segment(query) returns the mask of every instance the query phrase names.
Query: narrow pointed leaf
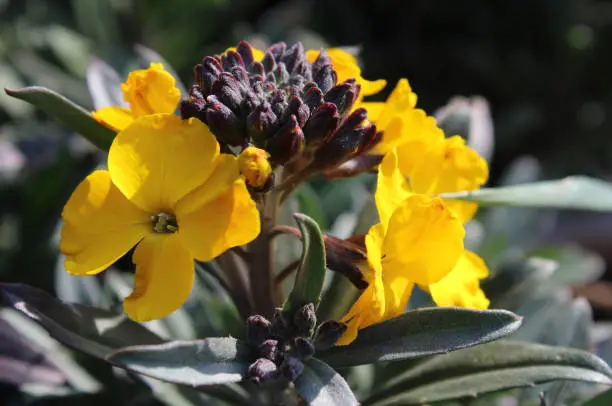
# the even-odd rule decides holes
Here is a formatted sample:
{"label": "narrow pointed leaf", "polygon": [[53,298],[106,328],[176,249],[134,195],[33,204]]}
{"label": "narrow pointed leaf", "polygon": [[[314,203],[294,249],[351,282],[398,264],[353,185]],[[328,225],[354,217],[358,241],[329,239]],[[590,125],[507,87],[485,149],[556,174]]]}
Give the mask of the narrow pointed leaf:
{"label": "narrow pointed leaf", "polygon": [[358,402],[344,378],[328,365],[321,361],[313,358],[305,362],[305,368],[303,372],[295,382],[296,388],[300,396],[308,405],[317,406],[335,405],[336,406],[349,406],[358,405]]}
{"label": "narrow pointed leaf", "polygon": [[612,184],[596,179],[583,176],[572,176],[559,180],[537,182],[513,186],[494,188],[488,188],[467,192],[459,192],[442,194],[441,197],[449,199],[472,201],[484,206],[512,206],[535,207],[563,209],[574,209],[598,211],[612,211]]}
{"label": "narrow pointed leaf", "polygon": [[321,231],[318,225],[312,218],[297,212],[294,216],[302,235],[303,250],[293,290],[283,308],[284,311],[291,313],[307,303],[313,303],[316,309],[319,303],[326,270],[326,261],[324,243]]}
{"label": "narrow pointed leaf", "polygon": [[157,345],[134,346],[121,349],[108,356],[107,360],[125,369],[168,382],[192,386],[211,385],[241,381],[246,374],[251,360],[250,349],[244,344],[233,338],[214,337],[201,340],[187,341],[175,341]]}
{"label": "narrow pointed leaf", "polygon": [[325,351],[317,353],[317,357],[335,367],[341,367],[372,363],[378,361],[394,361],[443,353],[499,339],[517,330],[521,323],[520,317],[508,311],[502,310],[490,310],[486,311],[447,307],[429,308],[409,311],[399,316],[371,326],[360,331],[355,341],[347,346],[337,346]]}
{"label": "narrow pointed leaf", "polygon": [[25,285],[0,283],[0,291],[8,306],[12,307],[35,321],[48,331],[51,336],[66,345],[98,358],[103,358],[116,349],[130,345],[139,344],[158,344],[164,341],[143,326],[130,320],[123,314],[77,304],[68,304],[54,298],[42,290]]}
{"label": "narrow pointed leaf", "polygon": [[20,99],[36,106],[51,116],[70,129],[78,133],[102,150],[108,151],[116,133],[96,121],[88,111],[61,95],[51,90],[44,87],[33,86],[15,90],[4,89],[6,93],[11,96]]}
{"label": "narrow pointed leaf", "polygon": [[396,404],[411,405],[468,397],[473,398],[485,393],[507,389],[528,386],[556,380],[570,380],[612,385],[612,370],[598,357],[586,351],[559,347],[546,346],[527,342],[500,341],[435,357],[411,369],[389,381],[365,403],[379,406]]}

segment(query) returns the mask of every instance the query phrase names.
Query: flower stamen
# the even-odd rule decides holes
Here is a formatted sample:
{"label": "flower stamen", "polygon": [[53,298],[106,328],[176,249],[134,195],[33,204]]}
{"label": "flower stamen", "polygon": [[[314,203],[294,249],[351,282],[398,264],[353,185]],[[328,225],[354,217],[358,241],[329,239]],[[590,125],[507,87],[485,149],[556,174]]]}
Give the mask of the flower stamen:
{"label": "flower stamen", "polygon": [[154,233],[161,233],[170,234],[178,232],[178,224],[176,218],[173,214],[162,212],[158,213],[158,214],[151,216],[152,225],[152,229]]}

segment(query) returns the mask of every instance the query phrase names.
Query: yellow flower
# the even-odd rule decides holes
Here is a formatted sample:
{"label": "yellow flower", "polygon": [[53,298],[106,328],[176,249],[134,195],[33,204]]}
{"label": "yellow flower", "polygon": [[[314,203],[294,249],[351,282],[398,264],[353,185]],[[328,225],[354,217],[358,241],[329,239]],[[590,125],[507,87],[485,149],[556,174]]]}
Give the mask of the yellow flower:
{"label": "yellow flower", "polygon": [[195,119],[183,120],[171,114],[157,114],[140,117],[116,136],[109,151],[108,170],[98,170],[87,177],[74,191],[62,213],[64,224],[61,234],[60,250],[66,256],[65,267],[70,274],[91,275],[101,272],[136,245],[132,258],[136,266],[134,289],[131,295],[124,300],[124,309],[131,319],[143,321],[164,317],[182,305],[190,293],[194,277],[193,260],[208,261],[231,247],[249,243],[260,232],[259,215],[239,173],[237,159],[230,155],[219,153],[219,145],[207,126]]}
{"label": "yellow flower", "polygon": [[414,285],[428,286],[441,280],[453,269],[463,251],[464,229],[459,219],[449,210],[445,206],[440,199],[412,193],[400,183],[404,181],[398,170],[395,159],[386,159],[381,166],[381,172],[385,174],[380,176],[375,197],[381,221],[370,229],[365,239],[369,271],[364,274],[369,285],[341,321],[347,324],[347,329],[336,345],[347,345],[355,339],[358,331],[373,324],[401,314],[407,305]]}
{"label": "yellow flower", "polygon": [[268,160],[269,155],[266,151],[253,146],[249,146],[242,151],[239,156],[238,159],[240,173],[244,176],[247,184],[255,188],[260,188],[264,187],[272,175],[272,168]]}
{"label": "yellow flower", "polygon": [[[337,82],[341,83],[350,78],[355,78],[357,84],[361,85],[361,88],[358,100],[360,100],[365,96],[373,95],[381,91],[386,85],[386,80],[382,79],[372,81],[364,79],[361,75],[361,70],[355,57],[349,53],[340,48],[328,48],[326,51],[331,59],[334,70],[337,75]],[[321,50],[308,50],[306,53],[307,58],[310,63],[314,63]]]}
{"label": "yellow flower", "polygon": [[116,131],[120,131],[127,127],[131,122],[140,117],[158,113],[172,113],[176,110],[180,97],[180,92],[175,85],[175,79],[166,71],[161,63],[151,63],[149,68],[130,72],[126,81],[120,86],[123,92],[124,100],[131,105],[129,109],[124,107],[114,106],[105,107],[92,112],[93,117],[99,122]]}
{"label": "yellow flower", "polygon": [[[406,182],[400,166],[400,159],[395,149],[385,156],[379,170],[379,179],[376,200],[381,222],[387,218],[397,201],[410,192],[434,196],[440,193],[461,190],[473,190],[485,182],[488,173],[486,163],[476,152],[466,147],[463,139],[458,136],[442,140],[442,148],[434,147],[428,149],[409,177],[410,185]],[[464,307],[486,309],[489,303],[479,286],[479,280],[488,277],[488,270],[484,262],[478,255],[466,250],[451,272],[438,283],[423,287],[429,290],[435,302],[442,306],[454,305]],[[444,200],[445,206],[464,224],[471,218],[477,207],[451,200]]]}

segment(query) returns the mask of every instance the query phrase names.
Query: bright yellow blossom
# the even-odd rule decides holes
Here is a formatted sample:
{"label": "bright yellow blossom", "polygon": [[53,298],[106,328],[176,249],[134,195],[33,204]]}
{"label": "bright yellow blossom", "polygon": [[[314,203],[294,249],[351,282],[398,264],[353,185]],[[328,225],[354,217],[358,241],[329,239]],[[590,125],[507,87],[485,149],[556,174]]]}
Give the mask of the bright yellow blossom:
{"label": "bright yellow blossom", "polygon": [[[476,189],[485,181],[488,173],[486,163],[476,152],[466,147],[462,137],[455,136],[442,141],[443,148],[430,148],[413,170],[409,186],[401,170],[399,154],[394,149],[384,158],[379,171],[379,187],[377,203],[381,221],[385,221],[385,212],[393,211],[393,204],[397,204],[398,196],[405,196],[407,191],[433,196],[445,192]],[[488,277],[488,270],[482,259],[476,254],[466,250],[450,274],[437,283],[427,287],[436,303],[441,306],[452,305],[471,308],[486,309],[489,303],[479,286],[479,280]],[[444,204],[465,224],[472,216],[477,207],[457,201],[444,200]],[[397,159],[397,167],[393,167]],[[379,200],[386,202],[384,206]]]}
{"label": "bright yellow blossom", "polygon": [[358,331],[373,324],[401,314],[407,305],[414,285],[428,286],[440,281],[451,272],[464,249],[463,244],[464,230],[460,220],[446,207],[440,199],[412,193],[402,185],[403,179],[397,168],[395,155],[391,155],[382,162],[375,198],[381,221],[371,228],[365,238],[369,271],[364,274],[369,285],[341,321],[347,324],[347,329],[336,345],[347,345],[355,339]]}
{"label": "bright yellow blossom", "polygon": [[134,289],[131,295],[124,300],[124,310],[133,320],[144,321],[164,317],[182,305],[190,293],[194,277],[193,258],[203,261],[212,259],[231,247],[249,243],[260,232],[259,215],[239,173],[237,157],[219,153],[219,145],[207,126],[196,119],[183,120],[171,114],[156,114],[139,117],[116,136],[109,151],[108,170],[98,170],[87,177],[74,191],[62,213],[64,224],[61,234],[60,250],[66,256],[65,267],[70,274],[91,275],[101,272],[136,245],[132,258],[136,266]]}
{"label": "bright yellow blossom", "polygon": [[94,118],[106,126],[116,131],[120,131],[127,127],[130,123],[139,117],[159,113],[172,113],[176,110],[180,97],[180,92],[176,86],[174,77],[166,71],[161,63],[151,63],[149,68],[130,72],[126,81],[121,86],[123,93],[124,100],[130,105],[130,109],[117,106],[108,106],[92,112]]}

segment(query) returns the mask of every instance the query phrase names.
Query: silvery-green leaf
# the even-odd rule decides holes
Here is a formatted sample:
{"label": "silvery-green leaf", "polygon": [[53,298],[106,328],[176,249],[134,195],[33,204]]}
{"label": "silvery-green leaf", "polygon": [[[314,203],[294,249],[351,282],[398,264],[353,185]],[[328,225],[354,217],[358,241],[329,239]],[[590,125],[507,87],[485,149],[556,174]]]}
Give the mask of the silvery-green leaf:
{"label": "silvery-green leaf", "polygon": [[560,180],[548,181],[543,181],[520,185],[495,188],[485,188],[474,191],[447,193],[440,195],[444,198],[476,202],[482,206],[512,206],[586,210],[612,212],[612,184],[601,180],[582,176],[572,176]]}
{"label": "silvery-green leaf", "polygon": [[158,345],[150,345],[125,347],[109,355],[106,359],[122,368],[164,381],[191,386],[211,385],[241,381],[245,375],[252,358],[249,347],[234,338],[215,337],[201,340],[187,341],[173,341]]}
{"label": "silvery-green leaf", "polygon": [[109,65],[100,59],[96,58],[92,58],[87,66],[86,77],[88,89],[93,101],[94,109],[100,109],[109,106],[129,107],[129,104],[124,100],[121,85],[122,81],[117,72]]}
{"label": "silvery-green leaf", "polygon": [[385,383],[380,390],[363,403],[378,406],[397,404],[408,405],[424,404],[438,401],[465,398],[473,398],[485,393],[557,380],[571,380],[612,385],[612,370],[600,359],[589,352],[567,348],[553,347],[524,342],[500,341],[431,358]]}
{"label": "silvery-green leaf", "polygon": [[335,367],[340,367],[372,363],[378,361],[390,361],[414,358],[443,353],[480,344],[498,339],[516,331],[521,324],[521,318],[511,312],[503,310],[476,310],[448,307],[440,307],[408,311],[400,316],[378,323],[359,331],[357,338],[348,346],[337,346],[325,351],[318,352],[317,357]]}
{"label": "silvery-green leaf", "polygon": [[355,406],[359,404],[350,388],[342,376],[335,371],[327,364],[315,358],[312,358],[304,362],[304,371],[295,382],[296,388],[300,396],[308,405],[315,406],[326,406],[330,405],[339,406]]}
{"label": "silvery-green leaf", "polygon": [[34,105],[48,114],[70,129],[78,133],[101,149],[107,151],[115,137],[115,133],[96,121],[89,112],[63,96],[53,91],[43,87],[33,86],[15,90],[5,89],[6,93],[11,96],[25,101]]}

